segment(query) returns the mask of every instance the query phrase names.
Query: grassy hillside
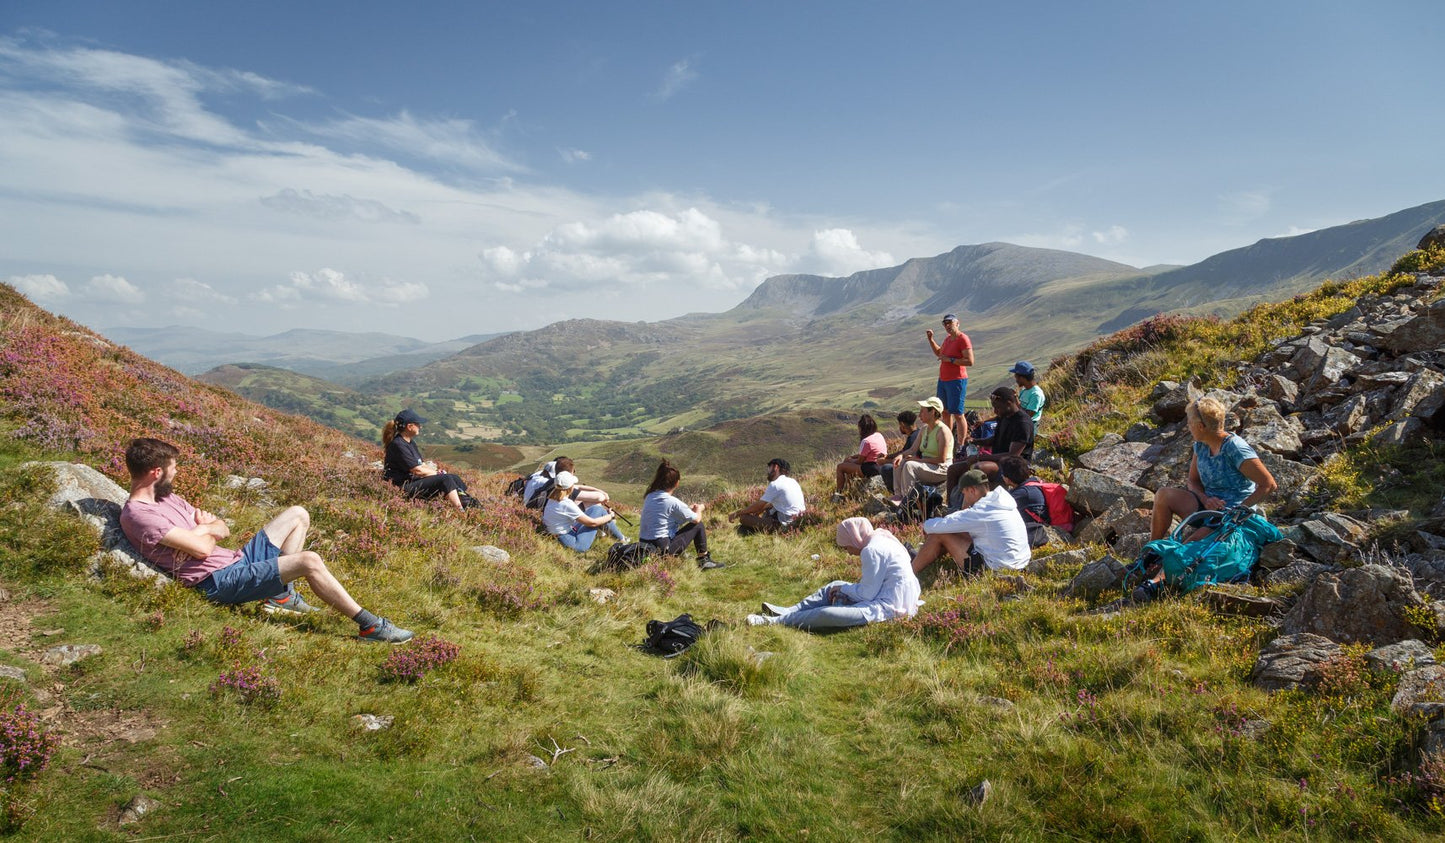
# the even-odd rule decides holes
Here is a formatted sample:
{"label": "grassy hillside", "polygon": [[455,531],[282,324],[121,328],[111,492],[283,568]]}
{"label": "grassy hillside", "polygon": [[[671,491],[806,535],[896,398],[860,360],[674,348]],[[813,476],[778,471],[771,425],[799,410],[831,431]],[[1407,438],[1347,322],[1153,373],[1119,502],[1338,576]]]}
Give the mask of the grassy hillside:
{"label": "grassy hillside", "polygon": [[[1244,681],[1256,651],[1273,633],[1263,622],[1215,617],[1196,600],[1164,601],[1112,619],[1080,615],[1083,604],[1056,596],[1078,563],[1023,577],[933,578],[924,585],[927,604],[916,620],[821,637],[775,627],[720,629],[676,661],[636,652],[648,618],[739,619],[762,599],[785,602],[857,569],[822,526],[791,537],[736,537],[719,518],[758,492],[757,484],[708,490],[715,554],[730,566],[704,575],[686,561],[660,562],[623,575],[589,576],[589,562],[536,534],[494,477],[466,474],[485,505],[462,516],[402,501],[365,466],[376,450],[313,423],[259,407],[118,350],[0,286],[0,500],[0,579],[10,595],[0,606],[0,661],[26,670],[28,685],[0,678],[1,712],[24,700],[64,742],[44,770],[0,787],[17,839],[447,840],[1004,839],[1436,839],[1445,829],[1445,782],[1409,772],[1415,729],[1387,713],[1393,682],[1367,672],[1357,651],[1336,665],[1319,694],[1264,694]],[[136,433],[161,434],[183,447],[180,491],[250,533],[282,504],[305,503],[314,514],[312,543],[365,605],[458,648],[456,658],[405,682],[391,660],[401,652],[445,662],[445,645],[381,648],[350,641],[353,625],[332,615],[296,622],[207,605],[192,592],[111,576],[93,583],[82,572],[94,541],[68,517],[44,509],[45,476],[17,465],[40,456],[81,460],[117,476],[119,448]],[[1141,406],[1122,391],[1077,397],[1051,379],[1056,419],[1083,441],[1098,423],[1072,414],[1105,397],[1120,426]],[[686,477],[749,475],[748,462],[675,436]],[[51,643],[98,643],[103,655],[50,671],[34,660]],[[117,830],[119,807],[142,792],[161,804],[138,825]],[[223,484],[229,473],[267,478],[273,502]],[[1238,336],[1287,332],[1308,308],[1253,328],[1241,321]],[[735,444],[766,453],[765,426],[704,435],[754,437]],[[819,471],[802,477],[810,501],[825,501],[831,479]],[[362,713],[395,716],[391,729],[363,732],[351,718]],[[509,550],[510,562],[488,562],[469,549],[486,543]],[[1223,358],[1183,356],[1178,365],[1228,368]],[[980,807],[968,795],[985,778],[994,796]],[[825,526],[852,510],[817,503]],[[590,598],[598,586],[618,593],[605,605]],[[1155,348],[1170,361],[1191,345]]]}

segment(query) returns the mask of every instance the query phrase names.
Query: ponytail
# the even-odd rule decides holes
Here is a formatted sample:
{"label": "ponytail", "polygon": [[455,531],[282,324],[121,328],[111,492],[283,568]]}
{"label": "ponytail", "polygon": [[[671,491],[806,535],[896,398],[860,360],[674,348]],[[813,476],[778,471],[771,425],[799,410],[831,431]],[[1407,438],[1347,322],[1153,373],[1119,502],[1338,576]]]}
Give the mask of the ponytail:
{"label": "ponytail", "polygon": [[680,479],[680,473],[678,469],[670,464],[668,460],[664,458],[659,465],[655,473],[654,477],[645,494],[649,495],[657,491],[664,491],[675,487]]}
{"label": "ponytail", "polygon": [[397,422],[393,419],[385,424],[382,433],[382,443],[383,447],[388,446],[395,437],[398,430]]}

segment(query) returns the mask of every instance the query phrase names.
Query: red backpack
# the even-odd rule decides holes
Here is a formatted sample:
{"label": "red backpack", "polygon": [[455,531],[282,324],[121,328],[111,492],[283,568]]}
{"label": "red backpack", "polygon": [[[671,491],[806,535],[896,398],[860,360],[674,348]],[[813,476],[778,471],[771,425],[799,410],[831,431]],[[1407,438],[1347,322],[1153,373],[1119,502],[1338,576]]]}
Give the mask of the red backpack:
{"label": "red backpack", "polygon": [[1060,484],[1031,480],[1026,482],[1024,486],[1035,486],[1040,488],[1046,503],[1048,518],[1047,523],[1065,532],[1072,533],[1075,521],[1075,514],[1073,508],[1067,501],[1067,488]]}

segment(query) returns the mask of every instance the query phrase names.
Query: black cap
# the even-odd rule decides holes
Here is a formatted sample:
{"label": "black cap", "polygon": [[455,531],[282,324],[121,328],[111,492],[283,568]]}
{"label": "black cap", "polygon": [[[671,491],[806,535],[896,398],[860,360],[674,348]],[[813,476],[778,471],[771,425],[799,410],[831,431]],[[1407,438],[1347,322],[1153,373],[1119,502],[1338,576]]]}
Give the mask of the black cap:
{"label": "black cap", "polygon": [[410,409],[405,409],[396,415],[395,420],[398,425],[415,424],[420,426],[425,424],[429,421]]}
{"label": "black cap", "polygon": [[776,466],[785,474],[790,473],[791,468],[789,463],[786,459],[778,458],[773,458],[768,463],[769,466]]}

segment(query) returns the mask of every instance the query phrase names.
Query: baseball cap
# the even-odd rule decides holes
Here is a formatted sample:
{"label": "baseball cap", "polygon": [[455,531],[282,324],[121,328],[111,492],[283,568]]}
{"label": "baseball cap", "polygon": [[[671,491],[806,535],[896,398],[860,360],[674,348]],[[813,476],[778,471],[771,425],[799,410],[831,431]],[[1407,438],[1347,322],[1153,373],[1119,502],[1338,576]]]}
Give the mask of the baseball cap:
{"label": "baseball cap", "polygon": [[400,425],[412,424],[425,425],[429,420],[421,416],[411,409],[406,409],[397,414],[395,421]]}
{"label": "baseball cap", "polygon": [[987,476],[982,470],[976,469],[971,469],[963,474],[958,481],[959,487],[966,487],[989,486],[989,481]]}
{"label": "baseball cap", "polygon": [[950,312],[945,314],[942,319],[943,322],[957,322],[958,318],[955,314]]}
{"label": "baseball cap", "polygon": [[1008,371],[1012,374],[1021,375],[1032,378],[1035,374],[1035,368],[1029,361],[1019,361]]}
{"label": "baseball cap", "polygon": [[570,489],[576,485],[579,479],[572,472],[562,471],[555,476],[555,487],[564,490]]}
{"label": "baseball cap", "polygon": [[925,400],[917,402],[920,407],[932,409],[935,412],[940,414],[945,410],[942,401],[936,395]]}

